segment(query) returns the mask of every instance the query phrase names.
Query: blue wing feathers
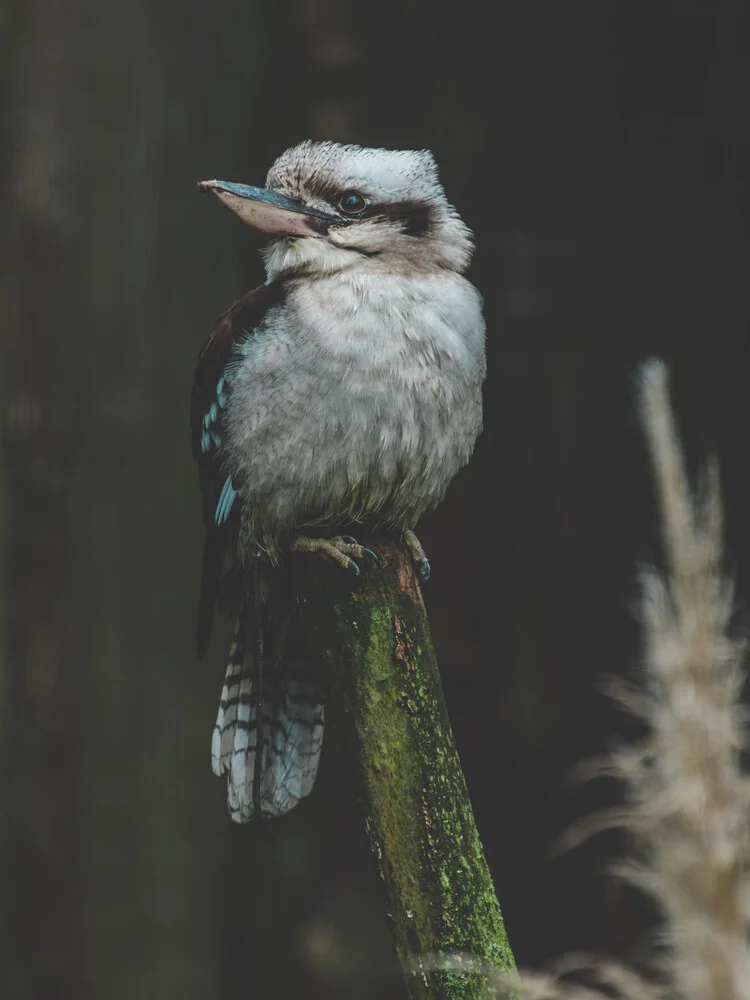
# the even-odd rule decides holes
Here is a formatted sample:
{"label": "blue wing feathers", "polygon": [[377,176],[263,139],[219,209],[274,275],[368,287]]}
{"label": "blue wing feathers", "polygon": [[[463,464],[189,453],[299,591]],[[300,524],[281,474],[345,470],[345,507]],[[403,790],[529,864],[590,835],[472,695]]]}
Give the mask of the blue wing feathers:
{"label": "blue wing feathers", "polygon": [[228,518],[237,495],[237,491],[233,487],[231,476],[228,476],[225,481],[216,508],[214,519],[217,526],[220,526],[226,522]]}
{"label": "blue wing feathers", "polygon": [[214,612],[220,591],[226,553],[236,546],[235,536],[238,524],[236,499],[237,495],[232,478],[233,471],[222,451],[223,422],[231,391],[231,373],[238,344],[262,328],[268,310],[282,303],[285,293],[282,283],[276,282],[263,286],[237,300],[220,318],[199,354],[191,396],[190,417],[193,455],[197,462],[201,490],[203,515],[206,531],[198,613],[197,642],[199,657],[204,653],[209,638]]}

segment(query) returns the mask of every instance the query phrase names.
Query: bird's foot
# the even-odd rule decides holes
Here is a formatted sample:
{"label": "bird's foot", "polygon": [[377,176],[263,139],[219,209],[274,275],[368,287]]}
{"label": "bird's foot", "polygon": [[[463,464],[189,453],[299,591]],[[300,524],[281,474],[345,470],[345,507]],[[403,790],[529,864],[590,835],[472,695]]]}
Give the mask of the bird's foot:
{"label": "bird's foot", "polygon": [[336,536],[329,538],[314,537],[298,534],[292,540],[289,547],[291,551],[301,552],[320,553],[327,556],[344,569],[356,576],[360,576],[360,569],[355,559],[369,558],[375,562],[379,561],[378,556],[371,550],[361,545],[352,536]]}
{"label": "bird's foot", "polygon": [[430,575],[431,569],[429,561],[421,544],[414,531],[410,529],[406,529],[403,534],[404,541],[411,555],[413,563],[420,581],[424,582],[428,580]]}

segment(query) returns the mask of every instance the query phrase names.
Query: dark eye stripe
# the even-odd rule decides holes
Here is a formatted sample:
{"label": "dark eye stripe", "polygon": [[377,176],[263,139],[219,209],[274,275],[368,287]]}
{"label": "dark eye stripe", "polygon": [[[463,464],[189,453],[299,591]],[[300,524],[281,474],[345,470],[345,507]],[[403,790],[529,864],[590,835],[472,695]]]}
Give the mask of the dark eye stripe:
{"label": "dark eye stripe", "polygon": [[379,217],[401,222],[403,232],[407,235],[418,237],[427,233],[435,221],[433,210],[430,205],[420,201],[403,201],[401,202],[369,205],[363,215],[367,217]]}

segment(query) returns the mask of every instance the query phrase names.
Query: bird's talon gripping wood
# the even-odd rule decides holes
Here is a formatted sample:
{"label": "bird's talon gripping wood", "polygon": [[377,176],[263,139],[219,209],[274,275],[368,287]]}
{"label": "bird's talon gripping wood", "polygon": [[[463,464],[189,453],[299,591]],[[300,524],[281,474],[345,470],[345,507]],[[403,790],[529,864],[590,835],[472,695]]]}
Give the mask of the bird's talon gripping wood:
{"label": "bird's talon gripping wood", "polygon": [[431,571],[431,566],[424,550],[418,538],[413,530],[407,529],[403,534],[404,541],[411,554],[412,559],[419,578],[421,582],[426,582],[429,578]]}
{"label": "bird's talon gripping wood", "polygon": [[264,189],[218,179],[200,183],[243,220],[273,239],[265,251],[266,285],[239,298],[223,315],[199,356],[191,404],[193,449],[199,468],[206,531],[197,632],[199,654],[204,653],[230,561],[240,568],[237,600],[238,621],[213,738],[213,767],[226,778],[231,816],[242,823],[258,813],[274,817],[289,810],[314,787],[322,743],[325,709],[313,652],[307,662],[290,639],[290,612],[281,600],[279,565],[289,550],[321,553],[358,576],[357,560],[378,558],[350,537],[312,539],[298,533],[307,525],[326,530],[352,523],[405,538],[421,580],[429,576],[429,563],[412,530],[423,513],[439,504],[451,479],[468,460],[481,427],[481,387],[485,372],[482,297],[463,275],[472,254],[472,234],[445,196],[431,152],[397,151],[309,141],[284,152],[270,169]]}
{"label": "bird's talon gripping wood", "polygon": [[[375,552],[368,548],[363,546],[360,546],[363,556],[365,556],[376,563],[380,562],[379,556]],[[343,541],[354,545],[358,545],[357,539],[350,535],[345,535],[343,536],[339,536]]]}
{"label": "bird's talon gripping wood", "polygon": [[290,551],[314,553],[319,553],[329,557],[344,569],[350,571],[356,576],[360,576],[360,568],[354,560],[368,556],[373,557],[377,562],[377,556],[368,549],[360,545],[350,536],[336,536],[328,538],[311,537],[297,534],[290,544]]}

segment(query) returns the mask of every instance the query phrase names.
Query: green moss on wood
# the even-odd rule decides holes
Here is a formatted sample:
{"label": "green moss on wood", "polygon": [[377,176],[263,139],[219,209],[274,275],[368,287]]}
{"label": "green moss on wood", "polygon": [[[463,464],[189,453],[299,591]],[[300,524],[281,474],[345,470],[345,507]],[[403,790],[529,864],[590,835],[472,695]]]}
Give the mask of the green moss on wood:
{"label": "green moss on wood", "polygon": [[468,1000],[493,995],[492,985],[483,973],[460,970],[461,963],[496,967],[498,971],[514,969],[514,961],[478,833],[444,703],[438,668],[423,603],[408,553],[391,543],[376,546],[382,562],[376,567],[365,569],[359,582],[313,560],[296,560],[295,569],[302,630],[310,647],[323,662],[331,683],[331,701],[349,753],[356,764],[369,841],[383,882],[398,958],[406,971],[410,994],[420,1000]]}

